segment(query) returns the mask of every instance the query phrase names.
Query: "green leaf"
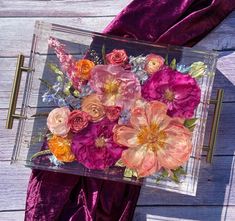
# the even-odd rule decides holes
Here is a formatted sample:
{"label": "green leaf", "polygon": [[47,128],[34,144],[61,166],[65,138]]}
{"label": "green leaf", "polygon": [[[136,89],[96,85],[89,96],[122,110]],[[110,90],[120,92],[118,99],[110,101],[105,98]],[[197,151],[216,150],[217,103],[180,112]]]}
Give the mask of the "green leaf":
{"label": "green leaf", "polygon": [[47,81],[41,78],[38,79],[49,89],[50,89],[54,86],[51,84]]}
{"label": "green leaf", "polygon": [[39,152],[38,152],[33,155],[30,160],[32,160],[37,157],[45,155],[52,154],[50,150],[44,150]]}
{"label": "green leaf", "polygon": [[165,57],[165,65],[168,65],[169,64],[168,59],[168,53]]}
{"label": "green leaf", "polygon": [[124,172],[124,177],[130,178],[135,177],[139,178],[138,177],[138,175],[136,171],[129,168],[126,168]]}
{"label": "green leaf", "polygon": [[184,121],[184,126],[186,127],[191,131],[193,131],[197,123],[198,118],[191,118],[193,119],[188,119]]}
{"label": "green leaf", "polygon": [[175,58],[173,59],[172,60],[170,64],[170,66],[174,71],[176,68],[176,59]]}
{"label": "green leaf", "polygon": [[191,67],[189,73],[193,78],[197,78],[198,79],[204,76],[206,68],[207,68],[207,65],[203,62],[200,61],[192,63],[190,67]]}
{"label": "green leaf", "polygon": [[64,75],[62,71],[59,69],[57,65],[50,63],[48,63],[48,67],[56,74],[62,76]]}
{"label": "green leaf", "polygon": [[116,162],[115,166],[121,167],[125,167],[125,166],[122,161],[121,159]]}
{"label": "green leaf", "polygon": [[105,46],[103,43],[102,50],[102,56],[104,64],[107,64],[106,57],[106,51]]}

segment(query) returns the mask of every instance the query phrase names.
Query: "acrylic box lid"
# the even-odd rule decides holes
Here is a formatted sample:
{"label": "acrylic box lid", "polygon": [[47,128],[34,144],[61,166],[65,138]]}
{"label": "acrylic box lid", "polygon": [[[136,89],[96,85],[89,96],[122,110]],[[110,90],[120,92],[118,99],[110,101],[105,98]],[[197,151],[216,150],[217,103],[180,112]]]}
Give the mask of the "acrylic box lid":
{"label": "acrylic box lid", "polygon": [[[199,51],[189,48],[164,45],[157,45],[152,43],[121,38],[54,24],[38,21],[35,25],[30,62],[30,70],[27,77],[22,108],[24,119],[20,119],[17,139],[12,158],[12,163],[22,163],[29,167],[59,172],[89,176],[121,182],[126,182],[138,185],[143,185],[189,195],[196,195],[199,171],[209,104],[217,57],[215,53],[208,51]],[[63,75],[69,75],[61,65],[61,60],[69,58],[57,55],[65,50],[76,61],[86,59],[92,60],[93,64],[97,65],[115,61],[116,57],[111,57],[107,62],[107,54],[116,55],[111,53],[114,49],[124,50],[127,57],[122,58],[123,54],[118,54],[118,59],[125,59],[125,68],[122,63],[122,68],[126,74],[123,78],[129,81],[128,77],[131,71],[141,84],[143,94],[143,86],[152,76],[148,68],[154,68],[156,63],[164,61],[164,65],[173,72],[179,70],[184,78],[190,72],[190,78],[195,80],[200,89],[200,103],[195,107],[194,114],[190,119],[196,119],[194,126],[191,120],[186,122],[190,127],[194,127],[191,140],[192,146],[188,161],[178,168],[173,170],[161,169],[149,176],[136,178],[134,170],[128,170],[122,165],[116,166],[109,162],[109,168],[101,169],[89,169],[89,165],[93,162],[102,165],[104,159],[90,150],[85,149],[77,154],[82,163],[76,161],[60,163],[47,152],[48,146],[44,141],[51,138],[47,123],[48,114],[54,109],[63,106],[74,109],[79,108],[83,100],[78,97],[83,93],[90,93],[103,82],[98,78],[92,81],[94,86],[84,87],[82,92],[73,87],[67,82],[63,82]],[[156,60],[153,59],[153,66],[147,67],[140,62],[146,62],[147,55],[157,55]],[[108,127],[123,119],[121,114],[123,110],[120,110],[118,119],[113,119],[116,112],[109,112],[111,120]],[[128,94],[129,88],[125,89],[128,99],[136,94],[137,87],[134,83],[131,87],[135,90]],[[188,97],[196,96],[192,88],[182,95]],[[101,149],[103,140],[97,140],[93,142]],[[84,139],[81,134],[76,141],[80,146]],[[104,120],[98,122],[92,122],[98,129]],[[63,98],[70,96],[71,100],[65,105]],[[194,97],[187,105],[186,109],[195,102]],[[89,142],[97,135],[87,132],[90,133]],[[110,100],[103,100],[105,108]],[[48,45],[48,41],[56,40],[54,44]],[[109,91],[114,89],[109,85],[105,90]],[[183,127],[186,121],[182,117],[176,121],[184,121]],[[115,151],[113,161],[118,161]],[[175,146],[179,145],[180,140],[175,140]],[[65,46],[56,45],[56,41]],[[57,143],[59,138],[52,141]],[[76,62],[77,68],[81,64]],[[42,150],[44,150],[44,154],[40,154]],[[165,106],[169,105],[166,100]],[[86,68],[90,67],[88,62]],[[106,73],[107,69],[101,71]],[[107,80],[107,76],[102,80]],[[75,78],[73,83],[77,83]],[[174,116],[173,112],[168,112]]]}

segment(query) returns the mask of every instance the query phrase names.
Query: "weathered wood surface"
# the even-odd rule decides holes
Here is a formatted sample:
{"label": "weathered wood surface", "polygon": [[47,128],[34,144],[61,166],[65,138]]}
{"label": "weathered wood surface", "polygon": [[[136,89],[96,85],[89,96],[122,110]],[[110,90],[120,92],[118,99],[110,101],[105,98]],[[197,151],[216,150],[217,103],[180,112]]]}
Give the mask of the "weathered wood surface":
{"label": "weathered wood surface", "polygon": [[[13,130],[8,130],[4,129],[6,115],[14,72],[14,67],[16,60],[17,54],[21,52],[28,56],[30,51],[32,34],[35,20],[44,20],[55,23],[98,31],[101,31],[124,6],[128,4],[131,0],[114,1],[110,0],[92,0],[86,1],[82,0],[46,1],[8,0],[0,1],[0,74],[1,78],[0,83],[0,174],[0,220],[7,220],[18,221],[23,220],[26,191],[30,170],[18,165],[9,165],[12,150],[14,145],[16,133],[17,123],[14,126]],[[134,220],[138,221],[151,220],[198,220],[213,221],[226,220],[231,221],[235,220],[235,195],[234,172],[235,130],[235,38],[235,11],[229,15],[227,19],[223,22],[204,39],[197,45],[200,47],[217,50],[221,51],[218,63],[218,71],[216,76],[214,89],[221,87],[225,89],[225,97],[221,121],[221,125],[219,129],[217,146],[213,165],[211,166],[203,162],[201,168],[198,189],[198,193],[196,197],[191,197],[158,190],[147,189],[143,189],[137,207]],[[22,96],[20,93],[19,101]]]}

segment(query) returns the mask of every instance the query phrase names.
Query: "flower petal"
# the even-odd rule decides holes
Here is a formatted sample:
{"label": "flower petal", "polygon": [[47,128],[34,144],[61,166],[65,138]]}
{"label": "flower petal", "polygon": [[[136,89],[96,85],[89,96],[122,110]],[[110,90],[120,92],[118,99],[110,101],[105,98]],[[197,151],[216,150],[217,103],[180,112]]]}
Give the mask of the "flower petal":
{"label": "flower petal", "polygon": [[120,126],[116,125],[113,130],[114,136],[113,138],[115,142],[119,144],[127,147],[131,147],[135,148],[138,147],[137,138],[137,131],[134,129],[130,127],[124,126]]}
{"label": "flower petal", "polygon": [[154,152],[150,150],[148,150],[145,155],[144,159],[142,163],[137,169],[138,175],[141,177],[145,177],[151,175],[160,170],[161,167],[157,160],[157,158]]}
{"label": "flower petal", "polygon": [[169,127],[165,130],[166,136],[167,137],[162,147],[158,148],[157,153],[157,158],[159,162],[164,168],[169,169],[175,169],[180,166],[184,164],[189,158],[191,153],[192,148],[191,137],[191,132],[186,128],[183,125],[172,123],[174,125],[169,125]]}
{"label": "flower petal", "polygon": [[146,149],[147,148],[143,147],[139,149],[137,149],[137,150],[133,148],[129,148],[128,150],[124,150],[122,153],[122,157],[121,158],[124,165],[131,169],[137,169],[142,163],[144,159],[146,153]]}

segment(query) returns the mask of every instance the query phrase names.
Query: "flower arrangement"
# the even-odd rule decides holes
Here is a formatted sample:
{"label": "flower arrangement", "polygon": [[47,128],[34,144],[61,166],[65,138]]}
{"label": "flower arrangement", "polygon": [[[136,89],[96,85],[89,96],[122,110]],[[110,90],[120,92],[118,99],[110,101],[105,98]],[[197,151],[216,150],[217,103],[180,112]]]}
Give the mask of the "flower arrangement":
{"label": "flower arrangement", "polygon": [[65,50],[65,46],[54,38],[49,38],[49,47],[54,49],[60,63],[59,67],[53,64],[49,64],[50,69],[56,74],[56,82],[52,84],[42,79],[40,80],[49,88],[42,97],[43,102],[56,104],[57,108],[53,109],[47,116],[47,127],[50,132],[47,136],[47,148],[46,153],[52,154],[53,162],[57,165],[76,161],[89,169],[105,170],[111,167],[116,166],[124,168],[124,176],[130,177],[134,176],[138,178],[149,176],[157,173],[162,174],[167,173],[167,177],[177,181],[176,174],[182,174],[182,167],[189,159],[192,149],[192,133],[197,119],[193,118],[195,111],[200,102],[201,92],[197,79],[203,76],[206,67],[203,62],[195,62],[189,66],[177,63],[174,58],[169,65],[166,58],[153,53],[135,56],[130,55],[123,49],[114,49],[106,53],[103,46],[101,57],[93,50],[89,51],[85,58],[77,60]]}

